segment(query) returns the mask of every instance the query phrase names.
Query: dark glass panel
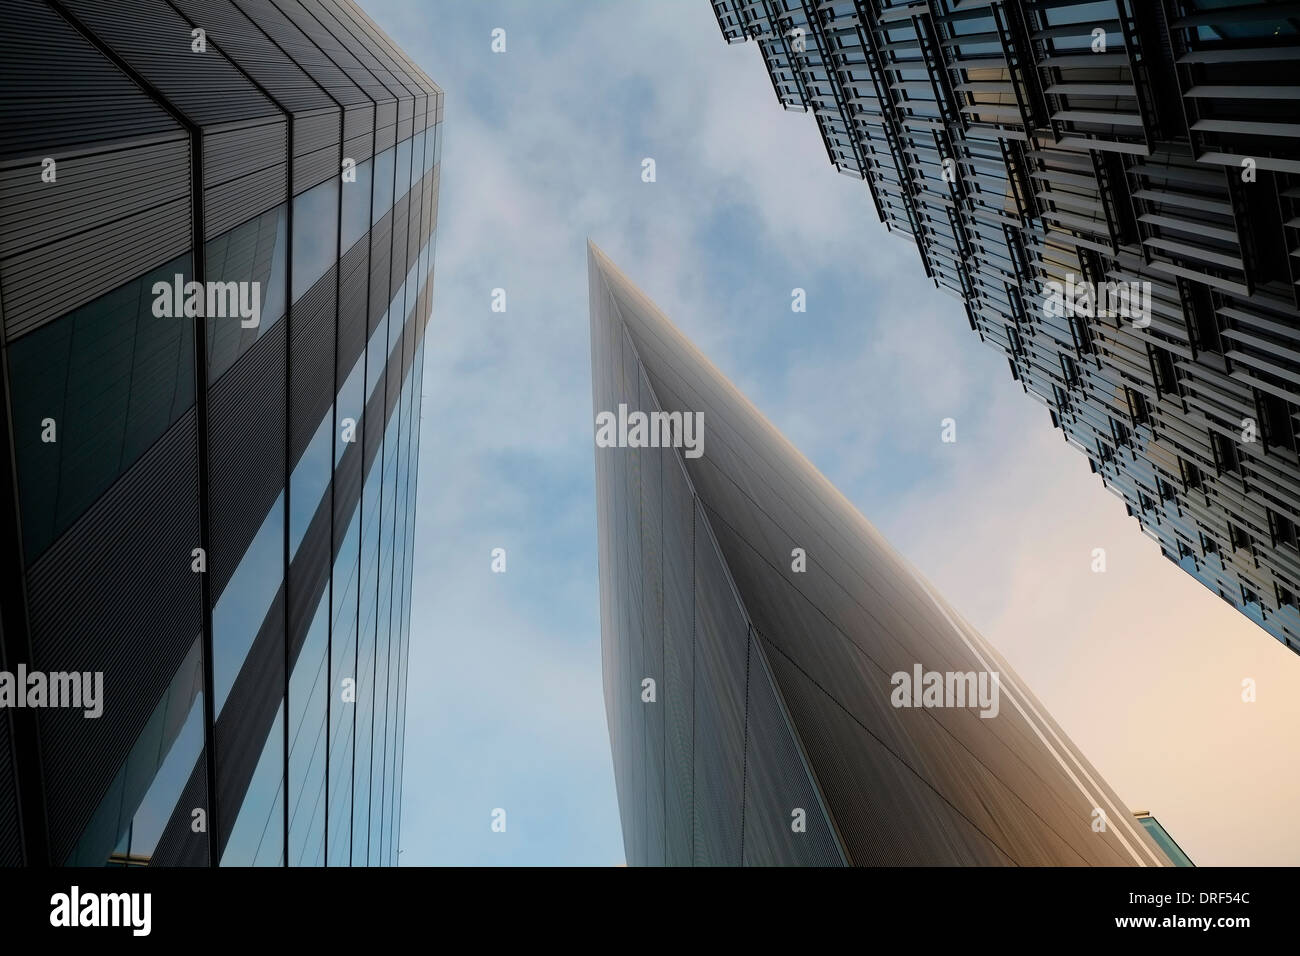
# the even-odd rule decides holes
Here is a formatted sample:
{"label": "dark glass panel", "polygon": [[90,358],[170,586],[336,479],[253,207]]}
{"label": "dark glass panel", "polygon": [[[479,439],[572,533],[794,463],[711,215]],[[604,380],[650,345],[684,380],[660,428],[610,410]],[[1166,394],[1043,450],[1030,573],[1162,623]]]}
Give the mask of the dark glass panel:
{"label": "dark glass panel", "polygon": [[9,344],[14,431],[25,555],[30,564],[141,456],[194,402],[193,318],[155,315],[156,287],[170,289],[191,279],[189,255],[178,258]]}

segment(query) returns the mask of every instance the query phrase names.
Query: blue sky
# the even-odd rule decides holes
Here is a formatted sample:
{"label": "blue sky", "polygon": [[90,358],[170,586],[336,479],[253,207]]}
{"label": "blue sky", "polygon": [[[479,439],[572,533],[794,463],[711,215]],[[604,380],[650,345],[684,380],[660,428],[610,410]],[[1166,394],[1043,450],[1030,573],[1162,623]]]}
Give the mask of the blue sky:
{"label": "blue sky", "polygon": [[[1300,722],[1300,666],[1286,650],[1167,561],[1009,375],[1005,360],[971,333],[959,303],[932,287],[910,242],[884,233],[864,184],[832,171],[811,116],[780,110],[755,45],[726,46],[706,0],[663,3],[362,0],[365,9],[447,92],[434,298],[426,351],[402,830],[402,864],[620,864],[623,856],[601,688],[585,240],[590,236],[1009,659],[1131,807],[1152,810],[1198,863],[1297,862],[1300,829],[1278,826],[1300,797],[1295,771],[1282,766]],[[1090,573],[1091,548],[1107,547],[1110,573]],[[1260,681],[1257,704],[1239,702],[1242,676]],[[792,288],[807,289],[808,313],[790,312]],[[942,418],[957,420],[958,442],[939,441]],[[491,573],[490,552],[507,549],[507,573]],[[506,29],[506,53],[491,53],[491,31]],[[507,312],[491,312],[492,289],[506,289]],[[507,810],[506,833],[491,832],[493,809]],[[643,158],[655,159],[657,182],[641,182]]]}

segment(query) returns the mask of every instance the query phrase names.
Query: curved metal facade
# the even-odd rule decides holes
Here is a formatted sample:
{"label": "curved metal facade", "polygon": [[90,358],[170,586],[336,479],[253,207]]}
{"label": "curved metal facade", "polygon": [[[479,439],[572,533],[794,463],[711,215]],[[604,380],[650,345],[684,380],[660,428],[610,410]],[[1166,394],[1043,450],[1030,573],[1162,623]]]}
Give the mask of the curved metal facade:
{"label": "curved metal facade", "polygon": [[[589,245],[594,410],[703,413],[702,454],[693,458],[677,447],[598,447],[596,453],[603,668],[606,706],[628,863],[657,865],[1169,865],[1132,815],[993,647],[968,625],[600,251]],[[894,674],[922,672],[999,674],[1000,692],[997,716],[981,717],[978,706],[896,707]],[[807,563],[796,571],[795,549],[802,549]]]}

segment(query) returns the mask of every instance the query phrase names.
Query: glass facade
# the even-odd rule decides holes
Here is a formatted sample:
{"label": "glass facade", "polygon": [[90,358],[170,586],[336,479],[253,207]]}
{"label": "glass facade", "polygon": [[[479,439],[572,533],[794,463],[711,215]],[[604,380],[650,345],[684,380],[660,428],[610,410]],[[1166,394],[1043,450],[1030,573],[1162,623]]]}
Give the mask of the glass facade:
{"label": "glass facade", "polygon": [[1168,833],[1156,818],[1147,813],[1140,812],[1135,815],[1139,822],[1170,860],[1174,866],[1183,867],[1191,867],[1196,866],[1187,855]]}
{"label": "glass facade", "polygon": [[[1285,5],[1239,0],[867,0],[711,0],[726,42],[756,41],[782,106],[812,112],[834,168],[865,180],[885,228],[915,242],[926,276],[963,302],[971,330],[1007,357],[1011,371],[1168,557],[1296,652],[1300,647],[1300,253],[1300,95],[1276,78],[1293,72],[1300,34]],[[1129,288],[1144,296],[1140,316],[1096,305]],[[1097,301],[1062,310],[1049,302],[1070,286],[1091,288]]]}
{"label": "glass facade", "polygon": [[[666,442],[616,445],[597,441],[596,461],[603,683],[625,850],[630,865],[1168,865],[1160,850],[1004,660],[748,402],[602,253],[591,245],[589,256],[594,409],[600,414],[698,415],[699,456]],[[998,677],[996,697],[921,707],[897,705],[898,676],[919,672]]]}
{"label": "glass facade", "polygon": [[[0,23],[0,50],[22,50],[35,84],[57,101],[42,119],[5,92],[0,128],[6,214],[0,226],[0,290],[5,408],[0,468],[12,506],[0,510],[0,669],[103,675],[102,714],[92,719],[71,708],[0,712],[0,766],[17,768],[16,782],[0,798],[0,865],[320,866],[397,864],[420,386],[432,288],[443,93],[351,0],[184,0],[168,5],[126,0],[116,12],[90,0],[15,0]],[[167,38],[203,28],[210,46],[201,60]],[[58,156],[58,185],[41,182],[42,156]]]}

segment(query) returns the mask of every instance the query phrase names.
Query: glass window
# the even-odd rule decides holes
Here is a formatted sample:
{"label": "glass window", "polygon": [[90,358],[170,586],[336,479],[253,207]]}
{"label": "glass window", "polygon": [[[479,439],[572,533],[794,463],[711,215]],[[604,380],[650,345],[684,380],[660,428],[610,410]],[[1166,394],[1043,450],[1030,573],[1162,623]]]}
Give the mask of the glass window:
{"label": "glass window", "polygon": [[409,316],[409,312],[414,306],[414,296],[419,287],[419,256],[417,255],[415,260],[408,271],[404,285],[409,294],[405,306],[405,310],[403,314],[403,320]]}
{"label": "glass window", "polygon": [[372,200],[371,194],[373,160],[367,160],[356,166],[356,182],[342,182],[342,228],[341,251],[346,252],[365,234],[370,225],[369,216]]}
{"label": "glass window", "polygon": [[170,291],[192,279],[190,258],[187,254],[10,343],[9,365],[24,551],[29,563],[41,554],[194,403],[193,317],[167,315],[173,297],[153,291],[155,284]]}
{"label": "glass window", "polygon": [[[394,323],[390,330],[388,346],[388,353],[390,358],[402,340],[404,326],[399,326]],[[415,300],[414,293],[408,296],[407,307],[413,307]]]}
{"label": "glass window", "polygon": [[238,674],[283,580],[284,495],[281,491],[212,611],[214,691],[215,713],[219,715]]}
{"label": "glass window", "polygon": [[327,590],[323,595],[291,673],[289,693],[290,710],[289,803],[289,841],[288,864],[295,866],[324,866],[325,805],[324,798],[326,781],[325,750],[327,719],[328,673],[327,667],[329,595]]}
{"label": "glass window", "polygon": [[292,281],[292,301],[296,302],[336,262],[337,254],[339,204],[339,179],[334,177],[293,198]]}
{"label": "glass window", "polygon": [[[286,313],[287,234],[287,204],[282,204],[208,242],[205,247],[206,278],[210,282],[238,282],[251,284],[236,290],[237,299],[227,298],[226,303],[239,302],[239,311],[227,308],[225,316],[209,314],[206,323],[208,382],[213,382]],[[246,317],[251,305],[256,307],[256,324]]]}
{"label": "glass window", "polygon": [[394,175],[396,151],[394,147],[389,147],[375,157],[371,225],[376,224],[392,207],[394,200]]}
{"label": "glass window", "polygon": [[358,667],[356,712],[356,739],[354,761],[352,841],[351,862],[354,866],[366,865],[368,861],[368,845],[370,809],[370,771],[374,732],[373,721],[375,705],[374,681],[376,638],[373,585],[363,596],[368,601],[369,613],[363,608],[363,628],[358,649]]}
{"label": "glass window", "polygon": [[[175,809],[185,787],[203,755],[204,742],[203,697],[201,692],[194,695],[187,714],[176,738],[170,748],[162,751],[165,756],[152,781],[149,789],[132,819],[127,854],[134,861],[140,861],[151,857]],[[186,825],[192,823],[191,814],[185,813]]]}
{"label": "glass window", "polygon": [[396,161],[396,179],[397,187],[394,198],[394,203],[402,198],[409,190],[409,182],[412,146],[412,138],[408,138],[397,144]]}
{"label": "glass window", "polygon": [[356,770],[353,787],[352,865],[363,865],[368,859],[370,769],[373,728],[375,654],[377,618],[377,599],[380,588],[380,552],[382,456],[377,456],[363,486],[359,589],[359,630],[357,664],[357,687],[354,766]]}
{"label": "glass window", "polygon": [[333,418],[332,407],[325,415],[292,473],[291,482],[289,529],[290,539],[290,561],[295,556],[309,525],[329,486],[332,472],[330,460]]}
{"label": "glass window", "polygon": [[393,317],[395,324],[400,324],[405,315],[404,305],[405,291],[409,286],[405,281],[402,285],[397,288],[391,300],[388,308],[387,315]]}
{"label": "glass window", "polygon": [[[390,664],[395,640],[390,618],[390,606],[383,603],[388,600],[392,588],[382,587],[380,596],[381,604],[375,656],[375,682],[373,727],[369,784],[370,792],[368,857],[372,864],[379,865],[384,807],[384,784],[391,768],[386,748],[389,734]],[[386,559],[380,573],[390,573],[392,569],[390,560]]]}
{"label": "glass window", "polygon": [[336,397],[337,417],[338,426],[335,441],[334,460],[336,467],[349,445],[361,441],[361,421],[363,413],[363,401],[365,358],[364,354],[359,356]]}
{"label": "glass window", "polygon": [[[389,727],[388,719],[390,666],[393,652],[395,623],[394,608],[394,570],[401,567],[405,531],[398,515],[404,511],[399,493],[405,419],[399,414],[393,414],[386,432],[384,447],[384,477],[380,537],[380,561],[374,665],[374,708],[370,766],[370,819],[371,835],[369,854],[376,863],[381,851],[381,835],[384,806],[382,786],[387,768],[386,749]],[[401,397],[404,401],[410,392],[404,384]]]}
{"label": "glass window", "polygon": [[424,132],[425,144],[423,156],[424,162],[424,169],[427,173],[437,162],[438,132],[441,126],[435,125],[426,128]]}
{"label": "glass window", "polygon": [[385,312],[371,336],[366,349],[366,401],[373,395],[376,385],[382,376],[387,355],[387,328],[391,313]]}
{"label": "glass window", "polygon": [[410,173],[408,188],[413,188],[422,178],[425,169],[424,160],[424,154],[426,138],[423,134],[412,137],[412,153]]}
{"label": "glass window", "polygon": [[330,647],[329,712],[329,768],[327,791],[329,829],[327,866],[349,865],[351,841],[352,752],[355,705],[342,700],[343,681],[356,678],[357,577],[359,538],[359,512],[354,507],[332,571],[333,619]]}
{"label": "glass window", "polygon": [[284,861],[283,806],[284,795],[283,778],[284,741],[283,736],[284,706],[282,700],[262,747],[262,751],[222,855],[220,866],[282,866]]}
{"label": "glass window", "polygon": [[201,643],[197,637],[81,836],[66,865],[77,866],[104,866],[116,847],[117,863],[144,862],[151,856],[183,790],[200,759],[203,748]]}

